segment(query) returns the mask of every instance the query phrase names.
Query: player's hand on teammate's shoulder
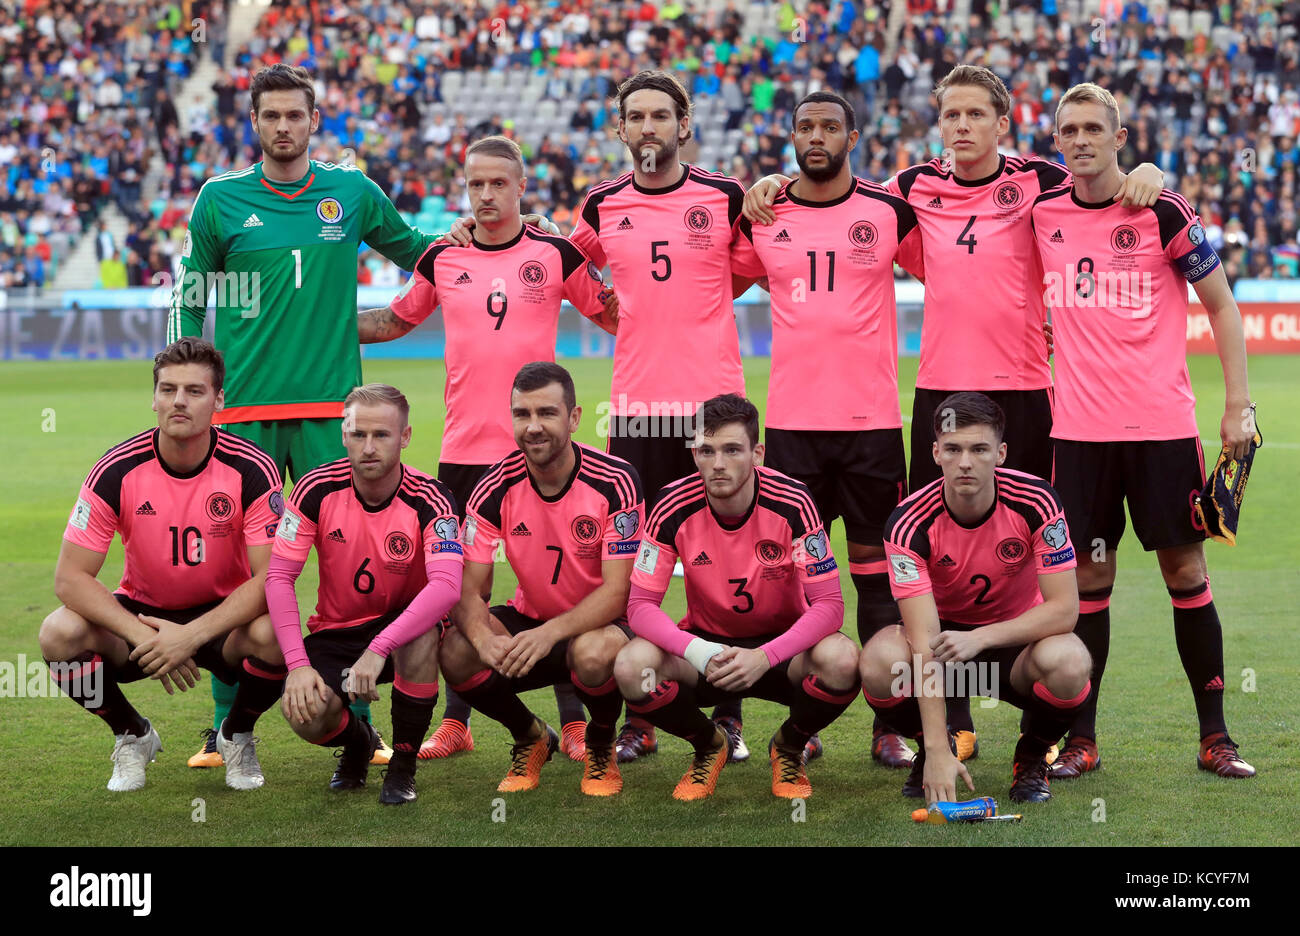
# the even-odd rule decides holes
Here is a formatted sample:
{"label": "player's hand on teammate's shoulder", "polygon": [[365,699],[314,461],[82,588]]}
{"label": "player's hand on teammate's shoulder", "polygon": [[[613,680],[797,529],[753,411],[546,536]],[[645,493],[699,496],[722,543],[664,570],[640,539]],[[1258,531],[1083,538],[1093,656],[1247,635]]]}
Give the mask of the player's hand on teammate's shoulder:
{"label": "player's hand on teammate's shoulder", "polygon": [[529,224],[537,227],[549,234],[556,235],[561,235],[561,230],[555,223],[548,218],[540,214],[532,213],[521,215],[521,219],[525,224]]}
{"label": "player's hand on teammate's shoulder", "polygon": [[448,232],[440,239],[439,243],[451,243],[461,247],[469,246],[472,242],[472,230],[476,223],[473,217],[465,217],[455,220]]}
{"label": "player's hand on teammate's shoulder", "polygon": [[974,658],[984,649],[980,627],[969,631],[944,630],[931,641],[931,648],[937,661],[942,663],[955,662],[965,662]]}
{"label": "player's hand on teammate's shoulder", "polygon": [[511,678],[521,678],[527,675],[535,665],[549,654],[557,642],[546,624],[541,626],[522,631],[511,639],[511,646],[504,656],[501,669],[504,675]]}
{"label": "player's hand on teammate's shoulder", "polygon": [[308,665],[291,669],[286,678],[283,694],[286,700],[292,720],[300,724],[305,724],[313,720],[323,708],[328,698],[326,685],[316,670]]}
{"label": "player's hand on teammate's shoulder", "polygon": [[707,677],[714,686],[724,691],[733,692],[740,692],[750,688],[772,667],[764,650],[731,647],[714,657],[710,662],[710,668],[715,661],[722,661],[717,670]]}
{"label": "player's hand on teammate's shoulder", "polygon": [[386,658],[367,648],[349,670],[345,686],[350,700],[380,701],[377,689],[378,680],[384,668]]}
{"label": "player's hand on teammate's shoulder", "polygon": [[956,779],[960,775],[968,789],[973,792],[975,788],[968,770],[948,749],[941,749],[932,756],[928,752],[923,769],[923,786],[927,804],[956,801],[957,797]]}
{"label": "player's hand on teammate's shoulder", "polygon": [[1155,204],[1164,187],[1164,173],[1151,163],[1144,163],[1125,176],[1120,189],[1112,201],[1121,201],[1125,207],[1150,207]]}
{"label": "player's hand on teammate's shoulder", "polygon": [[758,180],[745,194],[742,209],[742,214],[754,224],[769,225],[775,222],[776,217],[771,207],[782,185],[789,181],[790,177],[778,174],[771,174]]}
{"label": "player's hand on teammate's shoulder", "polygon": [[[138,619],[154,630],[154,635],[131,650],[130,659],[138,663],[145,674],[154,678],[177,671],[185,662],[191,659],[201,643],[196,637],[197,631],[154,616],[139,614]],[[177,689],[189,688],[177,680]]]}

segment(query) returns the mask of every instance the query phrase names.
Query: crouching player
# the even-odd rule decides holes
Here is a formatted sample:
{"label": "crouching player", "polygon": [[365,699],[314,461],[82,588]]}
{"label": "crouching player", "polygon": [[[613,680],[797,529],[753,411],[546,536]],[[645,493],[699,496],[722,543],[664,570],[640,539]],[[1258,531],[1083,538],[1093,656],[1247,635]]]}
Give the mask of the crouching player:
{"label": "crouching player", "polygon": [[[917,739],[921,744],[902,795],[935,801],[955,799],[958,773],[973,790],[969,774],[952,751],[945,722],[945,693],[993,695],[1024,710],[1023,734],[1014,752],[1011,800],[1036,803],[1050,799],[1046,756],[1089,694],[1090,655],[1072,631],[1079,612],[1074,553],[1060,500],[1050,484],[1029,474],[999,468],[1007,455],[1002,407],[981,393],[958,392],[943,399],[935,413],[933,455],[944,475],[907,498],[892,514],[884,532],[893,590],[904,624],[882,630],[863,648],[860,665],[864,694],[881,719],[902,735]],[[963,685],[936,684],[935,675],[961,672]]]}
{"label": "crouching player", "polygon": [[[216,739],[225,761],[227,786],[245,791],[264,784],[251,733],[257,718],[279,698],[286,671],[265,610],[264,580],[278,518],[283,509],[280,476],[271,458],[254,444],[212,426],[212,416],[223,405],[224,359],[207,341],[183,337],[154,357],[154,406],[159,425],[112,448],[96,464],[83,484],[65,532],[55,574],[55,591],[63,605],[46,617],[38,633],[42,652],[63,692],[106,722],[115,735],[110,791],[133,791],[146,785],[145,768],[162,748],[158,732],[126,699],[119,685],[150,676],[169,693],[195,686],[200,666],[237,687],[233,706]],[[116,531],[124,545],[124,571],[114,593],[96,579]]]}
{"label": "crouching player", "polygon": [[[571,375],[562,367],[548,361],[525,364],[514,378],[510,400],[514,437],[519,450],[491,467],[475,487],[467,507],[464,537],[467,562],[460,602],[454,610],[441,655],[443,674],[455,691],[475,709],[504,725],[512,734],[511,765],[497,790],[509,793],[537,788],[541,770],[559,745],[558,734],[527,708],[517,694],[529,689],[570,683],[588,710],[582,792],[593,796],[612,796],[623,788],[615,750],[615,727],[623,702],[613,678],[614,659],[632,635],[623,618],[644,510],[639,478],[628,462],[571,440],[581,418]],[[492,569],[496,542],[504,540],[506,556],[519,581],[512,601],[490,608],[481,596]]]}
{"label": "crouching player", "polygon": [[[677,800],[696,800],[712,795],[728,753],[725,731],[705,715],[699,706],[754,696],[789,706],[790,715],[769,743],[773,794],[787,799],[812,795],[804,764],[805,743],[847,709],[857,693],[857,646],[840,632],[844,609],[837,567],[812,496],[805,484],[762,466],[758,412],[752,403],[735,393],[708,399],[701,407],[693,454],[699,472],[665,487],[648,521],[632,576],[628,613],[636,638],[618,656],[614,672],[629,709],[656,727],[688,740],[695,749],[693,763],[672,793]],[[679,626],[660,607],[679,556],[684,566],[688,615]]]}
{"label": "crouching player", "polygon": [[[266,583],[267,602],[288,671],[281,708],[294,732],[314,744],[342,747],[339,764],[329,784],[332,790],[364,788],[369,764],[380,739],[370,723],[350,713],[343,699],[378,701],[377,683],[392,682],[393,753],[380,793],[380,803],[398,805],[416,800],[415,775],[417,753],[437,701],[438,624],[460,595],[463,559],[454,498],[442,483],[401,463],[401,452],[410,441],[409,406],[405,396],[389,385],[371,384],[354,389],[344,402],[343,440],[348,456],[307,472],[296,484],[277,533]],[[320,584],[316,611],[307,622],[309,635],[303,639],[294,587],[311,547],[316,546]]]}

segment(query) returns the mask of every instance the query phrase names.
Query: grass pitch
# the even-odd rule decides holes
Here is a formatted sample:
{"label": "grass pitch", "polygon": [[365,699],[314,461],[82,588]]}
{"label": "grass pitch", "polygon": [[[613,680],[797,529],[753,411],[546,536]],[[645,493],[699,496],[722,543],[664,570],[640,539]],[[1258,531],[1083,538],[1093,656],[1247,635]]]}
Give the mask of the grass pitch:
{"label": "grass pitch", "polygon": [[[1224,627],[1229,729],[1260,776],[1250,781],[1225,781],[1195,769],[1197,735],[1191,695],[1174,646],[1170,605],[1154,561],[1129,533],[1121,546],[1119,576],[1112,603],[1112,645],[1098,720],[1104,768],[1079,780],[1055,783],[1051,804],[1024,807],[1025,823],[966,827],[914,826],[899,789],[905,774],[872,765],[868,751],[872,713],[861,700],[824,733],[827,755],[809,770],[815,793],[802,810],[771,796],[765,743],[784,716],[773,703],[746,701],[745,728],[753,759],[725,770],[714,798],[699,804],[676,803],[669,793],[690,759],[686,743],[660,734],[660,753],[624,768],[625,791],[613,800],[593,800],[578,793],[580,766],[557,756],[534,793],[501,797],[494,790],[508,764],[506,731],[479,715],[474,716],[475,753],[421,765],[418,803],[398,810],[379,807],[377,770],[366,792],[337,796],[325,787],[334,763],[327,750],[297,740],[275,708],[257,726],[267,787],[247,794],[225,788],[222,770],[194,771],[184,765],[212,716],[208,687],[170,698],[152,681],[126,687],[127,696],[156,724],[165,746],[140,793],[108,793],[112,739],[104,725],[63,698],[0,697],[0,845],[442,844],[731,845],[805,844],[1206,845],[1295,844],[1300,837],[1291,821],[1299,789],[1297,723],[1300,719],[1300,645],[1290,637],[1300,594],[1300,538],[1291,493],[1300,474],[1300,379],[1295,358],[1261,356],[1251,360],[1251,385],[1265,438],[1251,481],[1238,547],[1207,546],[1214,592]],[[35,633],[53,604],[52,573],[66,519],[83,476],[105,449],[151,424],[149,365],[144,362],[6,363],[0,370],[6,456],[0,464],[0,667],[41,660]],[[443,367],[438,361],[368,361],[365,377],[402,387],[412,402],[415,429],[406,461],[433,473],[441,434]],[[970,766],[978,792],[1006,801],[1019,712],[1004,704],[988,710],[974,704],[981,754]],[[1216,359],[1203,355],[1190,361],[1208,459],[1216,451],[1223,383]],[[596,402],[607,396],[610,360],[567,360],[587,408],[578,438],[598,446]],[[746,360],[749,393],[765,398],[769,361]],[[115,543],[100,579],[112,587],[121,571],[121,544]],[[526,699],[547,720],[555,719],[555,699],[544,689]],[[901,362],[900,393],[909,414],[915,359]],[[317,572],[312,561],[299,584],[301,606],[312,606]],[[505,600],[516,584],[507,567],[498,565],[494,599]],[[842,563],[847,631],[852,637],[856,597]],[[666,602],[672,614],[684,610],[681,580],[675,580]],[[389,730],[387,691],[373,710],[381,729]],[[844,533],[837,523],[831,540],[843,557]]]}

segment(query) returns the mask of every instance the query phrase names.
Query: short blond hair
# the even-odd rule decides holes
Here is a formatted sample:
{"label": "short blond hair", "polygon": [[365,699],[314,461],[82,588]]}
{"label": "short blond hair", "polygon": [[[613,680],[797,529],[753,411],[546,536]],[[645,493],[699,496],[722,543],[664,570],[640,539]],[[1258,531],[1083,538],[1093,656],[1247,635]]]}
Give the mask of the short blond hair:
{"label": "short blond hair", "polygon": [[1120,126],[1120,113],[1118,104],[1115,98],[1108,90],[1094,83],[1086,82],[1071,87],[1062,97],[1058,104],[1055,116],[1055,122],[1059,127],[1059,117],[1061,109],[1067,104],[1088,103],[1100,104],[1106,109],[1113,130],[1118,130]]}
{"label": "short blond hair", "polygon": [[987,67],[963,64],[955,67],[942,79],[932,92],[935,96],[941,110],[944,92],[951,87],[960,85],[981,87],[988,91],[996,113],[998,117],[1009,115],[1011,107],[1010,94],[1004,82]]}
{"label": "short blond hair", "polygon": [[401,414],[404,427],[409,421],[409,403],[404,394],[393,386],[377,383],[372,383],[362,386],[356,387],[349,393],[344,402],[344,408],[345,412],[356,404],[375,405],[391,405],[397,408]]}

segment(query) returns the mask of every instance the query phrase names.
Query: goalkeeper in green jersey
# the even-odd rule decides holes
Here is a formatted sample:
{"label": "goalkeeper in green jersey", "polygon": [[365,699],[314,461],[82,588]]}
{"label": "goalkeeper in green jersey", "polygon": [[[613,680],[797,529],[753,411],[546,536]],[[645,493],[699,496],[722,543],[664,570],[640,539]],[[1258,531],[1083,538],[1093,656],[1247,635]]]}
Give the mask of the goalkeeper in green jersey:
{"label": "goalkeeper in green jersey", "polygon": [[[270,452],[283,477],[296,481],[313,468],[346,455],[342,440],[343,401],[354,387],[363,384],[357,324],[357,253],[362,241],[405,270],[412,270],[423,252],[442,236],[425,234],[407,225],[384,192],[358,168],[309,159],[309,141],[320,125],[312,76],[304,69],[279,63],[257,73],[252,82],[250,120],[263,148],[263,161],[210,178],[200,189],[192,210],[168,317],[167,342],[202,333],[210,292],[214,293],[215,345],[224,353],[227,369],[225,406],[213,420]],[[213,678],[214,729],[205,731],[205,747],[189,761],[192,767],[219,766],[214,736],[234,699],[235,689]],[[461,224],[453,239],[467,245],[472,237]],[[360,700],[352,709],[368,721],[368,704]],[[376,762],[387,763],[387,745],[382,745]]]}

